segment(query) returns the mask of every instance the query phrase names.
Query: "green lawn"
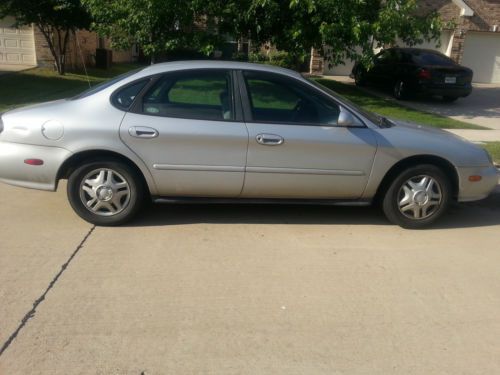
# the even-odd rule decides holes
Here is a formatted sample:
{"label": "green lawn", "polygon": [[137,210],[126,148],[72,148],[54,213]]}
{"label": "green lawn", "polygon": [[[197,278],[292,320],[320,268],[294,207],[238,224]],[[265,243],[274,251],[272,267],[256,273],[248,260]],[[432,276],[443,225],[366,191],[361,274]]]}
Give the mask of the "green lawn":
{"label": "green lawn", "polygon": [[[90,86],[84,73],[68,73],[64,76],[60,76],[55,72],[49,69],[40,69],[36,68],[17,73],[0,75],[0,112],[17,107],[35,103],[65,98],[73,96],[83,91]],[[139,65],[131,64],[122,64],[113,66],[110,70],[90,69],[88,72],[91,85],[95,85],[117,75],[139,67]]]}
{"label": "green lawn", "polygon": [[328,79],[316,79],[317,82],[325,86],[364,108],[370,111],[375,112],[383,116],[414,122],[434,127],[452,129],[487,129],[487,128],[441,116],[409,108],[398,104],[390,100],[385,99],[366,93],[355,86],[342,83]]}
{"label": "green lawn", "polygon": [[482,145],[489,153],[490,153],[494,160],[497,164],[500,164],[500,142],[487,142]]}

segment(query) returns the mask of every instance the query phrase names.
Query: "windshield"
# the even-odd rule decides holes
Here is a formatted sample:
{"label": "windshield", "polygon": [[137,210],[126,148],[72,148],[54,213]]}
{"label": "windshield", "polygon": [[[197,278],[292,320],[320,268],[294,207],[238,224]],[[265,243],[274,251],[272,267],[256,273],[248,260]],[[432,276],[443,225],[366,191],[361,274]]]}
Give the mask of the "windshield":
{"label": "windshield", "polygon": [[135,74],[145,68],[141,68],[132,70],[117,76],[111,79],[96,85],[71,98],[71,100],[75,100],[84,98],[90,96],[107,88],[122,80]]}
{"label": "windshield", "polygon": [[420,65],[433,65],[448,66],[452,66],[456,64],[446,56],[436,53],[428,51],[412,51],[412,57],[414,62]]}
{"label": "windshield", "polygon": [[354,109],[363,116],[372,122],[382,127],[387,120],[384,117],[372,112],[366,110],[362,108],[348,99],[339,95],[334,91],[316,81],[312,79],[307,78],[309,82],[322,90],[326,92],[341,102],[346,103],[350,107]]}

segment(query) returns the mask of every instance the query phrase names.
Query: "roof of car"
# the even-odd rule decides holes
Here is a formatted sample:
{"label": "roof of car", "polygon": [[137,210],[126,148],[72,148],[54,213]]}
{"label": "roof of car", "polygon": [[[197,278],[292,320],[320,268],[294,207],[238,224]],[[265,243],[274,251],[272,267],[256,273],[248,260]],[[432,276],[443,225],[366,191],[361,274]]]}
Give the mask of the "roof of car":
{"label": "roof of car", "polygon": [[439,51],[435,51],[437,50],[419,48],[411,47],[393,47],[389,49],[395,49],[410,53],[417,52],[423,52],[437,54],[443,54]]}
{"label": "roof of car", "polygon": [[188,61],[177,61],[154,64],[143,69],[140,73],[149,74],[155,74],[169,71],[189,69],[212,69],[219,68],[224,69],[253,70],[278,73],[294,77],[301,77],[300,73],[295,71],[279,67],[269,65],[253,63],[229,61],[213,60],[190,60]]}

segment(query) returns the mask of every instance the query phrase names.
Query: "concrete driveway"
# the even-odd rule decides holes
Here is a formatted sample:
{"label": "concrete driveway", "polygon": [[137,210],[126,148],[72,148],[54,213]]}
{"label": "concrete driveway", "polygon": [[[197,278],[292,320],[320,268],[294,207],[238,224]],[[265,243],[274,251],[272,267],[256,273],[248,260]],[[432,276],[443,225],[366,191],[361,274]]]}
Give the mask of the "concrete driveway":
{"label": "concrete driveway", "polygon": [[500,84],[474,84],[474,88],[472,94],[468,97],[459,99],[455,102],[451,103],[446,103],[438,98],[423,99],[410,101],[401,103],[417,109],[450,117],[456,119],[497,130],[500,130]]}
{"label": "concrete driveway", "polygon": [[157,206],[149,209],[130,226],[117,228],[96,228],[76,218],[66,202],[63,185],[57,194],[0,186],[0,374],[288,374],[500,374],[500,256],[498,234],[500,230],[500,190],[485,202],[457,206],[436,228],[412,232],[388,224],[377,209],[367,208],[248,206]]}
{"label": "concrete driveway", "polygon": [[25,70],[34,68],[36,66],[31,65],[11,64],[0,64],[0,75],[16,72],[19,72]]}

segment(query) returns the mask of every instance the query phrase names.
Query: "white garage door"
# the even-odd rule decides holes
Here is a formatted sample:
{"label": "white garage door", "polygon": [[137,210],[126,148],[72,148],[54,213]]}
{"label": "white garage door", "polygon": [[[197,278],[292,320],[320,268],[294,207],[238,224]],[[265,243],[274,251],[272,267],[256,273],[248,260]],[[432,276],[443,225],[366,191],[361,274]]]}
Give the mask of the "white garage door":
{"label": "white garage door", "polygon": [[500,33],[478,32],[468,32],[465,39],[464,48],[464,52],[462,61],[462,65],[469,67],[474,71],[474,82],[483,83],[500,83]]}
{"label": "white garage door", "polygon": [[32,27],[25,27],[18,29],[12,27],[14,20],[10,17],[8,18],[0,19],[0,64],[16,64],[35,65],[36,63],[35,55],[34,36]]}

